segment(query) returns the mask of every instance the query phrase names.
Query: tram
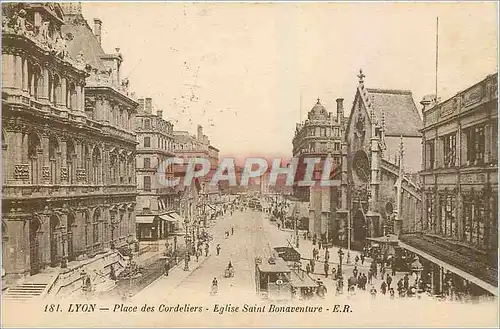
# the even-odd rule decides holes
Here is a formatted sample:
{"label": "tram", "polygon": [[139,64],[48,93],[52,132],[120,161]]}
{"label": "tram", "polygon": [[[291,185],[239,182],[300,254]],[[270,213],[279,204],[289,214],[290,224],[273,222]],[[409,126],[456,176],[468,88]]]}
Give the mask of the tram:
{"label": "tram", "polygon": [[276,257],[271,257],[264,262],[263,262],[261,258],[255,258],[255,271],[256,291],[258,295],[265,299],[277,302],[282,301],[287,301],[292,299],[292,287],[290,282],[291,270],[283,259]]}

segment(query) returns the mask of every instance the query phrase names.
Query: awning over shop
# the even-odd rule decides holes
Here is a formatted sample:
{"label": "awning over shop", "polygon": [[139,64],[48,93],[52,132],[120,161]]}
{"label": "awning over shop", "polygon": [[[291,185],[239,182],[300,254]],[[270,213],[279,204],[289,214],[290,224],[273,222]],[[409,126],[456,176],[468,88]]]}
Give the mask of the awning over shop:
{"label": "awning over shop", "polygon": [[177,220],[173,217],[172,217],[168,214],[164,214],[159,216],[160,218],[161,219],[165,221],[172,222],[176,222]]}
{"label": "awning over shop", "polygon": [[137,215],[135,220],[136,224],[152,224],[154,220],[155,216],[156,215]]}
{"label": "awning over shop", "polygon": [[185,220],[177,213],[175,212],[170,212],[172,213],[168,213],[168,217],[169,216],[175,220],[173,221],[176,221],[180,223],[184,223]]}
{"label": "awning over shop", "polygon": [[403,248],[416,254],[456,274],[467,280],[488,291],[494,295],[498,297],[498,289],[497,287],[474,276],[452,265],[433,256],[428,253],[421,250],[406,243],[399,240],[399,245]]}
{"label": "awning over shop", "polygon": [[384,244],[397,244],[399,241],[398,237],[399,236],[390,234],[382,237],[368,238],[366,239],[368,240]]}

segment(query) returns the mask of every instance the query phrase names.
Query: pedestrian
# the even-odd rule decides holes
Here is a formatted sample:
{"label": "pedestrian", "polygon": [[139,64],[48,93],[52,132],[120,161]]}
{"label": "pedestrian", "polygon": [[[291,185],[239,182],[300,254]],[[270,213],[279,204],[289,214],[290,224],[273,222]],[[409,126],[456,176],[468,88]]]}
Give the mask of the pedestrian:
{"label": "pedestrian", "polygon": [[325,261],[324,266],[325,278],[327,278],[329,273],[329,265],[327,261]]}
{"label": "pedestrian", "polygon": [[220,251],[221,249],[220,244],[217,244],[216,248],[217,254],[218,257],[220,255]]}
{"label": "pedestrian", "polygon": [[372,269],[369,269],[368,274],[368,284],[372,284],[373,274],[373,273]]}
{"label": "pedestrian", "polygon": [[309,274],[311,273],[311,266],[309,262],[306,266],[306,273]]}
{"label": "pedestrian", "polygon": [[403,286],[405,290],[408,290],[409,288],[409,278],[408,274],[405,274],[404,278],[403,279]]}
{"label": "pedestrian", "polygon": [[322,241],[321,238],[318,242],[318,245],[320,251],[322,248]]}
{"label": "pedestrian", "polygon": [[392,276],[395,276],[396,274],[396,264],[393,258],[391,265],[392,272]]}
{"label": "pedestrian", "polygon": [[355,260],[355,265],[358,265],[358,263],[360,259],[358,255],[356,255]]}
{"label": "pedestrian", "polygon": [[196,262],[200,261],[199,260],[200,253],[200,249],[197,249],[195,254],[196,258]]}
{"label": "pedestrian", "polygon": [[353,275],[356,279],[357,278],[358,272],[358,271],[356,264],[353,270]]}
{"label": "pedestrian", "polygon": [[370,291],[370,295],[371,293],[372,298],[376,298],[377,292],[377,291],[373,285],[372,284]]}
{"label": "pedestrian", "polygon": [[336,280],[337,278],[337,271],[335,267],[332,267],[332,271],[331,275],[333,280]]}
{"label": "pedestrian", "polygon": [[394,289],[392,288],[389,289],[390,298],[393,299],[394,299],[395,295]]}
{"label": "pedestrian", "polygon": [[388,289],[391,289],[392,277],[391,278],[390,274],[387,274],[386,282],[387,282]]}
{"label": "pedestrian", "polygon": [[314,275],[315,269],[315,261],[313,260],[311,260],[311,273],[313,273]]}
{"label": "pedestrian", "polygon": [[328,249],[326,249],[325,254],[325,261],[328,262],[329,260],[330,254]]}
{"label": "pedestrian", "polygon": [[362,253],[360,259],[361,257],[361,265],[363,265],[365,260],[365,255],[366,254]]}
{"label": "pedestrian", "polygon": [[234,233],[234,227],[231,227],[231,235],[235,234]]}
{"label": "pedestrian", "polygon": [[367,278],[365,273],[363,273],[363,282],[362,289],[365,290],[366,290]]}
{"label": "pedestrian", "polygon": [[385,296],[387,288],[387,283],[384,281],[383,281],[380,288],[383,295],[384,294]]}
{"label": "pedestrian", "polygon": [[319,287],[318,285],[317,290],[317,294],[320,298],[324,298],[327,292],[327,289],[319,279],[318,280]]}
{"label": "pedestrian", "polygon": [[386,268],[384,263],[381,264],[381,270],[380,270],[382,281],[384,277],[386,272]]}
{"label": "pedestrian", "polygon": [[169,274],[170,264],[168,260],[166,260],[164,268],[164,272],[165,276],[168,276]]}

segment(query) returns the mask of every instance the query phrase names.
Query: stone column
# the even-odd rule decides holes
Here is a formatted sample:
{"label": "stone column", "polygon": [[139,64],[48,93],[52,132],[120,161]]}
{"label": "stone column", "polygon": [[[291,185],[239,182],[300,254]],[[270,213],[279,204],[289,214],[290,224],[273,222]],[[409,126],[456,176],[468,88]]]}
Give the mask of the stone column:
{"label": "stone column", "polygon": [[61,76],[60,81],[59,93],[56,106],[66,108],[66,102],[67,94],[66,83],[67,85],[66,78]]}
{"label": "stone column", "polygon": [[28,61],[26,60],[24,60],[23,69],[23,91],[28,92],[29,92],[29,82],[28,65]]}
{"label": "stone column", "polygon": [[42,70],[42,74],[43,78],[42,80],[42,84],[39,88],[39,92],[41,92],[41,96],[40,98],[47,101],[49,100],[49,96],[50,92],[49,87],[49,73],[47,67],[43,67]]}
{"label": "stone column", "polygon": [[15,68],[14,55],[5,53],[7,54],[2,54],[2,84],[3,88],[13,88],[15,84],[14,82],[15,74]]}
{"label": "stone column", "polygon": [[21,90],[23,89],[23,66],[22,59],[21,55],[15,55],[15,60],[14,58],[15,64],[15,88]]}
{"label": "stone column", "polygon": [[[59,168],[59,183],[62,185],[68,185],[70,180],[69,179],[69,171],[67,165],[67,140],[65,140],[60,144],[60,149],[61,153],[59,157],[60,161]],[[63,169],[61,168],[65,168],[65,169],[66,174],[64,178],[62,174]]]}

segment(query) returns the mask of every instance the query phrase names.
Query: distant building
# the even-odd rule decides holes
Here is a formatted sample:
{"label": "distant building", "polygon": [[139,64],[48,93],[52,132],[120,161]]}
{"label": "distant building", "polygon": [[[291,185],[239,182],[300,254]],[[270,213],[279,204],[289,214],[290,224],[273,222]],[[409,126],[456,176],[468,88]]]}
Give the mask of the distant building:
{"label": "distant building", "polygon": [[292,154],[294,158],[298,158],[298,163],[295,182],[294,181],[293,192],[294,197],[303,202],[309,202],[309,220],[308,227],[311,234],[323,235],[327,236],[333,230],[332,223],[333,223],[331,197],[331,189],[328,187],[312,186],[299,186],[298,182],[304,180],[306,169],[306,158],[318,158],[322,161],[315,165],[314,171],[312,179],[317,180],[321,178],[325,158],[329,156],[333,158],[334,168],[340,168],[341,160],[341,144],[344,128],[344,116],[342,99],[337,99],[337,113],[335,117],[333,113],[328,112],[318,98],[317,102],[308,114],[308,119],[296,125],[295,135],[292,142],[293,146]]}
{"label": "distant building", "polygon": [[420,256],[425,269],[432,277],[432,288],[435,293],[443,293],[450,288],[457,293],[467,293],[479,296],[485,292],[496,295],[498,291],[497,259],[498,255],[498,74],[495,73],[445,101],[436,105],[435,97],[427,97],[422,100],[424,121],[423,134],[423,167],[421,173],[423,185],[422,196],[422,221],[410,233],[400,237],[400,245]]}
{"label": "distant building", "polygon": [[[178,209],[177,192],[175,188],[162,185],[158,172],[158,167],[163,165],[165,160],[176,156],[173,152],[174,146],[173,125],[164,119],[162,110],[153,111],[152,98],[138,99],[139,103],[138,113],[136,117],[135,129],[137,136],[137,171],[138,191],[136,213],[137,236],[139,240],[154,239],[165,239],[175,228],[179,228],[178,217],[174,213]],[[173,165],[167,165],[162,171],[167,177],[174,178]]]}
{"label": "distant building", "polygon": [[[190,213],[192,218],[205,219],[209,211],[209,205],[219,201],[220,195],[220,190],[219,185],[213,186],[209,184],[212,176],[218,165],[219,150],[210,144],[208,136],[203,134],[203,130],[202,126],[197,126],[197,136],[192,136],[186,131],[174,131],[174,152],[178,158],[183,158],[186,164],[182,166],[178,165],[174,165],[174,174],[180,177],[184,177],[189,159],[194,158],[202,158],[209,161],[211,169],[208,175],[193,181],[193,183],[196,188],[196,194],[193,188],[185,188],[191,191],[189,195],[191,199],[197,202],[194,204],[195,210],[183,210],[186,214]],[[191,207],[190,202],[183,202],[181,197],[181,203],[187,207]]]}

